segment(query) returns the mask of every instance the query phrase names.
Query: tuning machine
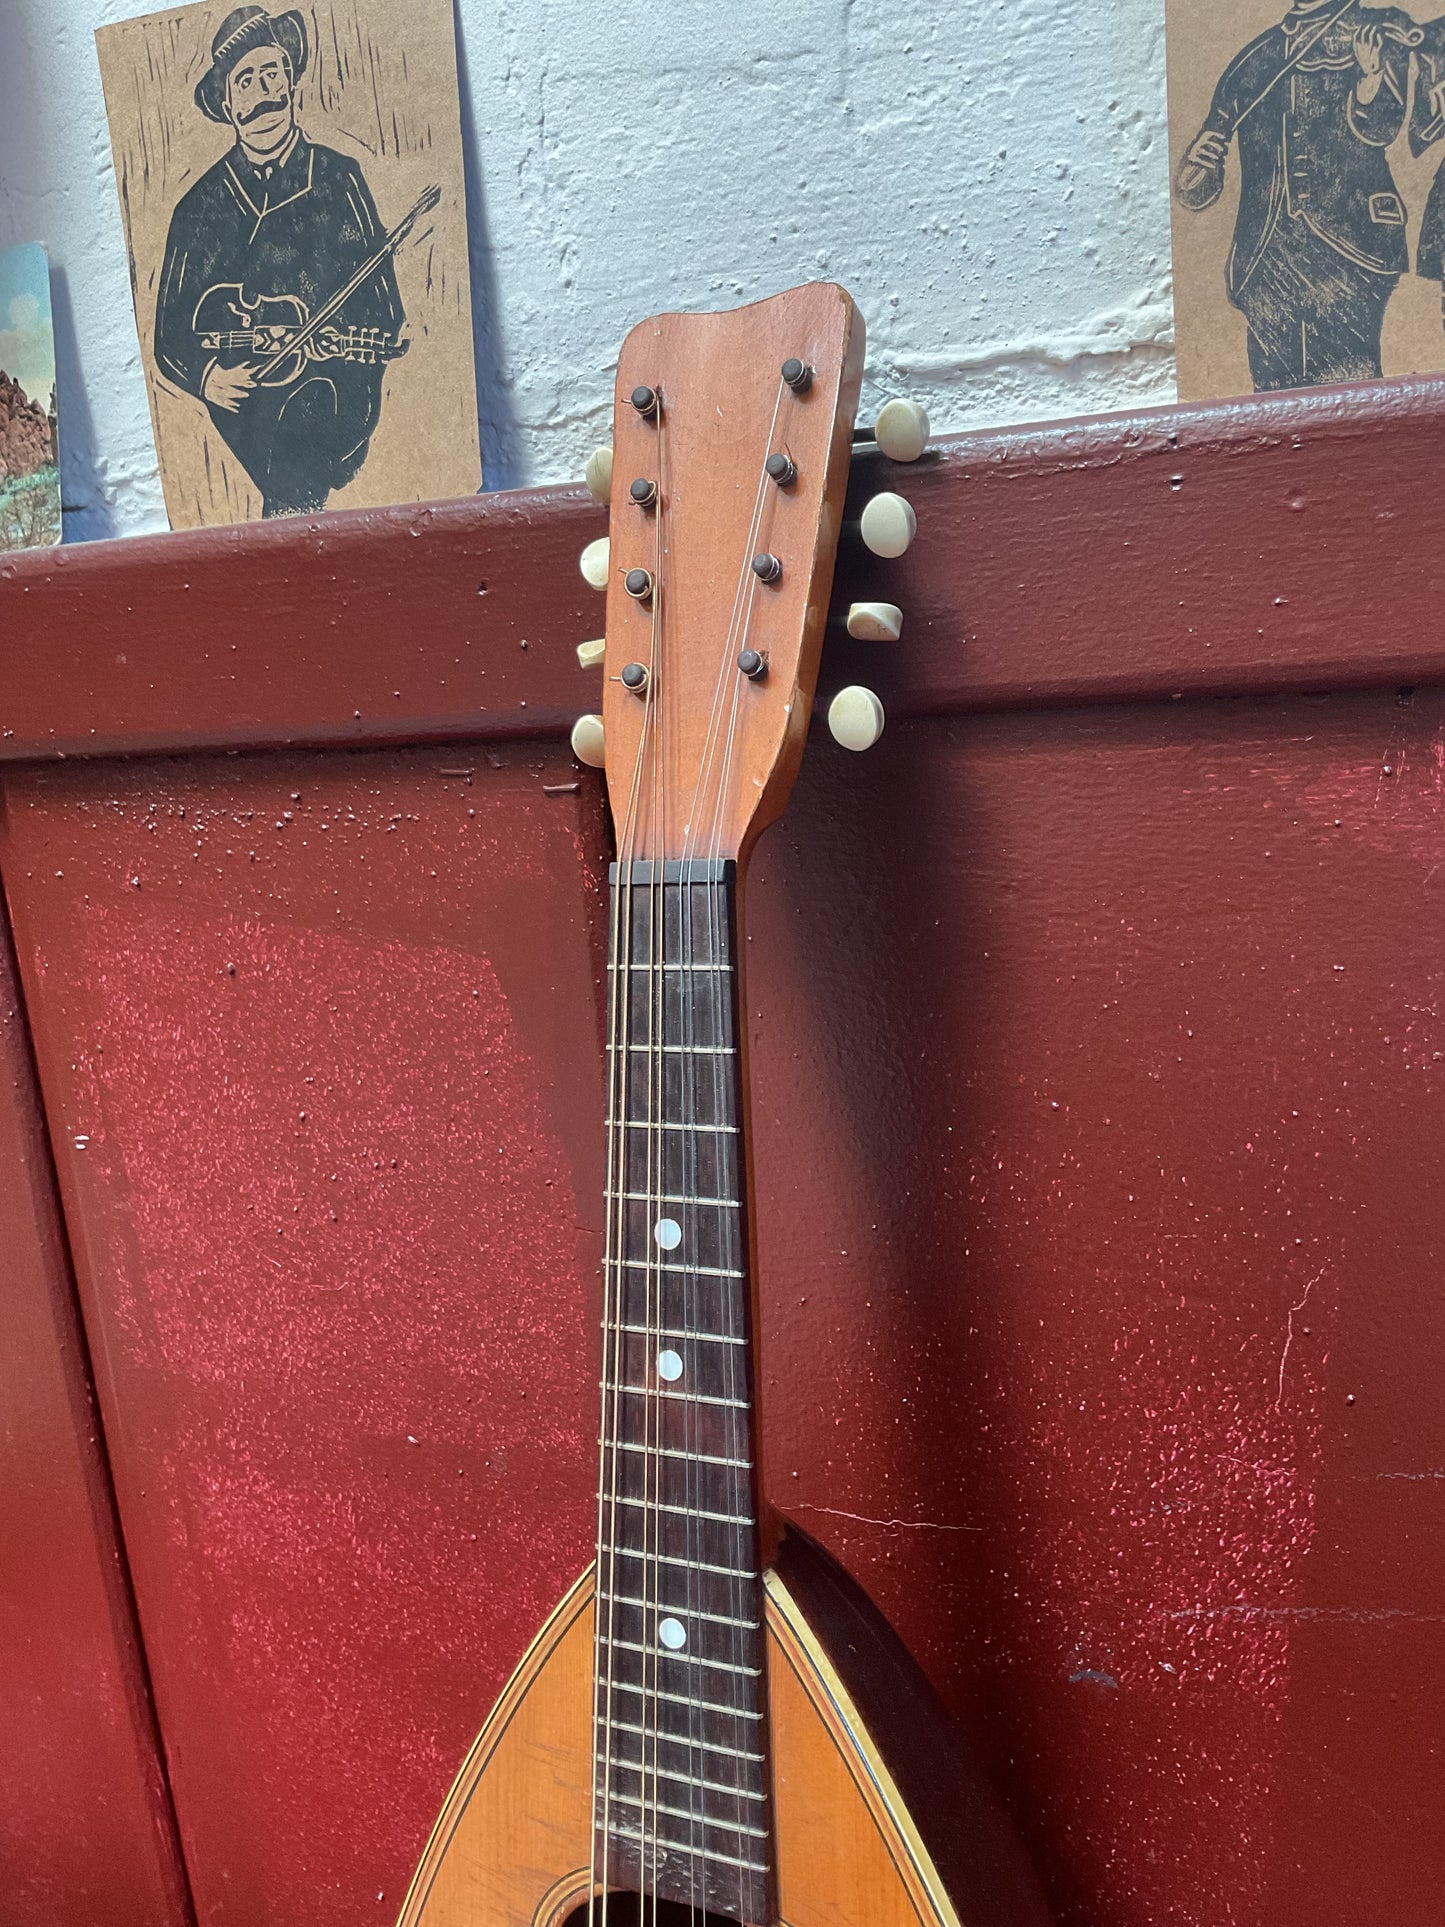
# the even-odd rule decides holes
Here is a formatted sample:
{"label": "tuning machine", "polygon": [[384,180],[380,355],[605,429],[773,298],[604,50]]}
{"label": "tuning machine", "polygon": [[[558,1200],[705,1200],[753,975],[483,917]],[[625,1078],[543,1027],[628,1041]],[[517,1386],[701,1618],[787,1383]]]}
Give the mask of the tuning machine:
{"label": "tuning machine", "polygon": [[584,579],[596,590],[603,591],[607,588],[610,568],[610,539],[602,536],[586,545],[580,555],[579,566]]}
{"label": "tuning machine", "polygon": [[572,751],[577,760],[590,767],[601,769],[605,766],[605,745],[603,719],[599,714],[589,713],[578,718],[573,727],[570,739]]}
{"label": "tuning machine", "polygon": [[910,400],[894,399],[884,404],[871,428],[861,427],[855,431],[855,442],[865,445],[872,444],[888,459],[908,464],[920,458],[928,442],[930,432],[929,417],[919,404]]}
{"label": "tuning machine", "polygon": [[899,606],[884,602],[857,602],[850,605],[845,622],[847,633],[855,639],[865,641],[897,642],[900,638],[903,624],[903,613]]}
{"label": "tuning machine", "polygon": [[585,483],[594,501],[605,506],[610,502],[612,480],[613,450],[611,445],[597,447],[588,458],[585,468]]}
{"label": "tuning machine", "polygon": [[871,553],[885,559],[895,559],[902,556],[911,545],[917,530],[916,515],[910,503],[904,497],[886,490],[874,496],[865,504],[856,527],[857,534]]}
{"label": "tuning machine", "polygon": [[838,691],[831,701],[827,711],[827,725],[832,736],[841,747],[858,752],[871,748],[882,735],[886,719],[882,702],[873,691],[861,685],[849,685]]}

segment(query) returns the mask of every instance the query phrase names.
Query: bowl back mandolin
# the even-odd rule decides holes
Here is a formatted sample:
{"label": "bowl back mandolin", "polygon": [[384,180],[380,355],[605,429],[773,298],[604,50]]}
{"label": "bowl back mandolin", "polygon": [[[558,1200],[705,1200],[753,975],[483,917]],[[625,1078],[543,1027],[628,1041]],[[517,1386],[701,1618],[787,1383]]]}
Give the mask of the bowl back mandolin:
{"label": "bowl back mandolin", "polygon": [[[781,811],[797,770],[811,713],[851,458],[863,355],[862,320],[843,289],[819,283],[726,315],[660,316],[632,330],[619,360],[608,546],[586,560],[608,589],[604,712],[580,725],[573,744],[604,766],[616,837],[610,907],[606,1240],[596,1562],[555,1610],[487,1721],[440,1815],[404,1905],[401,1927],[622,1927],[708,1921],[752,1927],[1042,1927],[1048,1916],[1026,1857],[941,1715],[921,1673],[848,1578],[771,1507],[758,1482],[740,884],[755,837]],[[861,689],[833,722],[840,740],[871,740],[882,718]],[[885,554],[912,536],[911,513],[893,496],[871,518]],[[858,633],[897,632],[896,609],[863,604]],[[922,444],[916,418],[899,440]]]}

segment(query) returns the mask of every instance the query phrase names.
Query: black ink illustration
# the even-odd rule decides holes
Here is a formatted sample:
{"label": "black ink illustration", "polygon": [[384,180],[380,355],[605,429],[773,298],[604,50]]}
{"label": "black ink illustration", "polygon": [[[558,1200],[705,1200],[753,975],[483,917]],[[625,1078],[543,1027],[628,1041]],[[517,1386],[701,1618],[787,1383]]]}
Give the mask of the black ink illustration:
{"label": "black ink illustration", "polygon": [[[1261,33],[1240,52],[1219,80],[1205,124],[1186,151],[1174,184],[1179,201],[1193,211],[1209,208],[1222,193],[1229,148],[1238,143],[1241,199],[1225,275],[1229,300],[1246,320],[1249,367],[1256,391],[1379,377],[1384,317],[1391,295],[1409,266],[1405,207],[1384,151],[1404,128],[1412,52],[1425,37],[1408,13],[1349,0],[1297,0],[1278,24]],[[1433,259],[1438,270],[1445,223],[1442,204]]]}
{"label": "black ink illustration", "polygon": [[[1417,157],[1445,137],[1445,19],[1438,19],[1423,28],[1417,54],[1416,86],[1410,126],[1410,149]],[[1417,251],[1416,270],[1421,277],[1440,283],[1445,297],[1445,172],[1437,171],[1426,203]]]}
{"label": "black ink illustration", "polygon": [[266,517],[316,511],[359,473],[380,417],[386,364],[406,351],[405,316],[391,257],[417,221],[440,197],[432,188],[389,233],[383,231],[364,175],[354,159],[307,137],[296,118],[296,88],[309,62],[307,28],[299,10],[272,15],[248,4],[228,13],[212,39],[210,63],[195,90],[195,105],[207,118],[234,127],[235,143],[184,194],[171,213],[156,310],[155,349],[158,367],[172,382],[203,401],[216,428],[261,492]]}

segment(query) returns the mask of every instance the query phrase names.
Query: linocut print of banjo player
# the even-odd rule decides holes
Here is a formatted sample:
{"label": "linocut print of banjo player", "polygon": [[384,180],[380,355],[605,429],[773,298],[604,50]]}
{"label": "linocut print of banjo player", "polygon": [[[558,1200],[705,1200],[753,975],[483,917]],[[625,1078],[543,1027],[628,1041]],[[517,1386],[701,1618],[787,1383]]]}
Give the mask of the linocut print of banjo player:
{"label": "linocut print of banjo player", "polygon": [[1174,190],[1184,207],[1200,212],[1220,198],[1230,144],[1238,143],[1241,199],[1226,274],[1228,298],[1247,323],[1248,360],[1256,391],[1380,377],[1383,321],[1391,295],[1409,266],[1405,210],[1385,152],[1405,124],[1411,52],[1424,38],[1409,15],[1394,7],[1370,7],[1353,0],[1296,0],[1280,22],[1254,38],[1233,60],[1218,83],[1209,114],[1179,166]]}
{"label": "linocut print of banjo player", "polygon": [[315,511],[359,473],[380,416],[386,362],[405,351],[404,312],[391,256],[420,214],[437,203],[433,189],[390,234],[383,233],[366,180],[354,159],[307,137],[296,120],[295,94],[308,60],[307,29],[299,10],[271,15],[255,4],[229,12],[213,37],[209,64],[194,91],[195,105],[208,119],[234,127],[235,143],[187,191],[172,211],[158,293],[154,346],[160,372],[204,403],[217,430],[260,491],[266,517]]}

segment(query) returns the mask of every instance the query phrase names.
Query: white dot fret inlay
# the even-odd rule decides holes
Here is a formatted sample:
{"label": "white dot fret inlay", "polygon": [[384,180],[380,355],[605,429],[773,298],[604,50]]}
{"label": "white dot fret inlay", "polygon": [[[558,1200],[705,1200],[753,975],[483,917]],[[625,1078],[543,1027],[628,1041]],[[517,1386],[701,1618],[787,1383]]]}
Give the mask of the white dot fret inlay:
{"label": "white dot fret inlay", "polygon": [[653,1233],[655,1241],[659,1248],[668,1251],[676,1250],[682,1242],[682,1228],[676,1221],[669,1217],[663,1217],[656,1222]]}
{"label": "white dot fret inlay", "polygon": [[682,1376],[683,1364],[681,1356],[674,1350],[666,1349],[659,1353],[657,1361],[657,1370],[660,1377],[667,1382],[674,1382]]}
{"label": "white dot fret inlay", "polygon": [[668,1617],[661,1620],[658,1629],[658,1636],[664,1647],[671,1651],[680,1651],[686,1644],[687,1636],[684,1626],[675,1618]]}

